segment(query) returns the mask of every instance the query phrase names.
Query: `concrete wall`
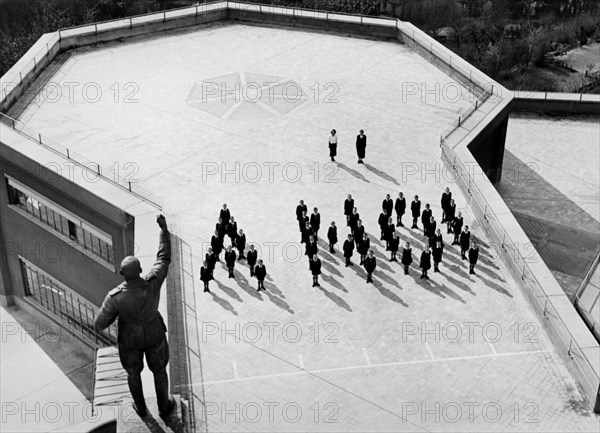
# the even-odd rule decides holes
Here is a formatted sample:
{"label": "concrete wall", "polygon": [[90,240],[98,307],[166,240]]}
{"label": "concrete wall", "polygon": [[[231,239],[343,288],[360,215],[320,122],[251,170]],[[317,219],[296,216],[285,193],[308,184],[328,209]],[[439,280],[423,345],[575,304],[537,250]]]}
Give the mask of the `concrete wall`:
{"label": "concrete wall", "polygon": [[[3,285],[1,295],[6,296],[25,296],[25,291],[18,256],[22,256],[99,307],[108,290],[120,283],[122,279],[118,272],[118,264],[134,247],[134,221],[133,217],[68,180],[0,142],[0,227],[2,242],[1,247],[5,262],[2,268]],[[52,229],[39,222],[33,221],[8,205],[8,193],[4,175],[8,175],[108,234],[112,237],[115,265],[109,269],[75,247],[67,240],[53,234]]]}
{"label": "concrete wall", "polygon": [[511,111],[516,112],[535,112],[549,114],[600,115],[600,95],[586,94],[551,93],[545,92],[515,92],[515,97],[511,105]]}

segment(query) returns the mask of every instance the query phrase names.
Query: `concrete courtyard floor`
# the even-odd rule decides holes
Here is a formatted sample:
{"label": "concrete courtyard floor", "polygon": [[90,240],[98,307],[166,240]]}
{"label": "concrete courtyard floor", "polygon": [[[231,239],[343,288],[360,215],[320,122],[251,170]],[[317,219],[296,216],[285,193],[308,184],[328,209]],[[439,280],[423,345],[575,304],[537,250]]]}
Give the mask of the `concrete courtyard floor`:
{"label": "concrete courtyard floor", "polygon": [[[208,431],[598,431],[600,419],[587,411],[576,385],[534,313],[487,240],[440,160],[439,135],[470,103],[466,89],[455,99],[456,83],[407,47],[399,44],[327,34],[238,25],[224,25],[80,49],[52,64],[36,83],[44,97],[17,105],[13,111],[30,128],[99,164],[117,169],[160,197],[177,234],[189,245],[196,279],[222,204],[226,202],[251,243],[256,244],[269,272],[265,293],[257,294],[245,262],[238,262],[233,280],[218,266],[210,294],[202,293],[201,282],[195,280],[204,381],[193,386],[205,394]],[[457,206],[481,244],[481,261],[473,277],[446,235],[447,250],[441,270],[428,281],[419,280],[416,260],[424,241],[421,231],[399,229],[399,237],[412,243],[416,257],[409,276],[404,276],[400,264],[388,262],[376,223],[384,194],[419,195],[423,203],[431,203],[438,223],[440,194],[447,185],[453,190]],[[348,193],[352,194],[379,261],[372,286],[365,284],[365,273],[357,264],[346,269],[340,253],[328,254],[324,239],[329,221],[336,221],[341,241],[347,235],[342,204]],[[320,250],[323,267],[320,288],[313,288],[295,217],[295,207],[300,199],[321,212]],[[353,140],[361,127],[368,136],[366,165],[357,165]],[[328,163],[327,137],[331,128],[338,129],[339,140],[337,164]],[[274,82],[272,100],[264,95],[265,81]],[[234,91],[220,99],[221,82]],[[302,96],[292,103],[296,83],[302,88]],[[420,92],[435,89],[439,82],[438,96]]]}

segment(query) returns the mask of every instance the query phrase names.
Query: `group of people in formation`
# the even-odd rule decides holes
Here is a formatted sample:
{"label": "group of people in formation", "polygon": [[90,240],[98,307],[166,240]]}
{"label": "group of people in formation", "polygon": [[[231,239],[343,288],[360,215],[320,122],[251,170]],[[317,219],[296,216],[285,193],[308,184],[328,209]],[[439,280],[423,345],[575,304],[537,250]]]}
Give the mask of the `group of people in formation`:
{"label": "group of people in formation", "polygon": [[[433,261],[434,272],[440,272],[439,266],[442,261],[445,244],[443,240],[441,225],[445,224],[447,233],[453,235],[452,245],[460,245],[461,259],[469,261],[469,273],[474,274],[479,255],[479,248],[475,240],[471,240],[471,233],[468,226],[464,222],[461,212],[456,212],[456,205],[449,188],[445,188],[441,198],[442,215],[439,227],[428,202],[422,210],[422,203],[416,194],[410,205],[412,220],[411,229],[420,230],[418,223],[420,219],[424,236],[428,239],[420,256],[421,279],[429,279],[428,272]],[[344,203],[344,212],[350,232],[342,247],[346,267],[353,265],[352,259],[355,249],[360,257],[360,266],[364,266],[367,275],[366,282],[373,283],[372,275],[378,265],[370,241],[351,194],[348,195]],[[395,227],[404,227],[403,217],[407,210],[407,202],[401,191],[394,202],[388,193],[382,203],[382,208],[378,220],[380,232],[380,240],[385,241],[386,249],[390,254],[390,261],[398,261],[397,255],[400,247],[400,239]],[[321,262],[318,255],[318,233],[321,227],[321,218],[316,206],[309,217],[305,202],[301,199],[295,211],[301,234],[301,242],[305,244],[305,253],[309,260],[309,268],[313,277],[313,286],[320,286],[318,278],[321,273]],[[413,261],[412,247],[409,242],[404,242],[400,260],[403,266],[405,275],[409,275],[409,267]],[[333,220],[327,231],[330,253],[335,254],[335,246],[338,242],[337,226]],[[393,218],[394,210],[396,214],[396,225]]]}
{"label": "group of people in formation", "polygon": [[[248,253],[245,256],[246,242],[246,236],[242,229],[238,229],[237,223],[231,213],[225,203],[220,211],[218,220],[207,252],[200,271],[200,279],[204,284],[204,292],[210,292],[209,286],[209,282],[214,279],[214,272],[216,263],[221,261],[220,256],[224,250],[224,259],[228,272],[228,278],[235,278],[234,269],[237,260],[246,260],[250,270],[250,277],[256,277],[258,284],[257,291],[265,290],[264,285],[264,280],[267,274],[266,268],[262,260],[258,258],[258,254],[253,244],[250,244]],[[225,246],[225,235],[230,239],[229,245]],[[236,254],[235,249],[239,252]]]}

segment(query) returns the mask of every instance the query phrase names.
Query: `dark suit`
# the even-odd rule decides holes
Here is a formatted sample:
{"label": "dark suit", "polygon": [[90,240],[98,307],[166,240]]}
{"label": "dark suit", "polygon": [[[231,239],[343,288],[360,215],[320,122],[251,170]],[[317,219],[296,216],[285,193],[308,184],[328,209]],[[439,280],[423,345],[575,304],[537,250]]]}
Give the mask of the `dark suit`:
{"label": "dark suit", "polygon": [[361,239],[356,241],[357,245],[356,244],[357,251],[360,255],[360,265],[362,265],[370,248],[370,240],[368,237],[366,240],[361,238]]}
{"label": "dark suit", "polygon": [[239,252],[239,259],[243,259],[244,257],[244,252],[246,244],[246,238],[245,234],[240,235],[238,234],[236,238],[236,242],[235,245]]}
{"label": "dark suit", "polygon": [[447,233],[452,233],[452,227],[455,217],[456,210],[456,206],[455,204],[453,205],[448,205],[448,206],[445,211],[445,221],[447,224]]}
{"label": "dark suit", "polygon": [[391,256],[390,261],[397,261],[396,256],[397,253],[399,248],[400,238],[398,237],[392,237],[389,241],[389,248],[388,248],[391,253]]}
{"label": "dark suit", "polygon": [[405,275],[408,275],[408,270],[410,265],[413,261],[412,256],[412,248],[407,248],[409,249],[403,248],[401,261],[404,267],[404,271]]}
{"label": "dark suit", "polygon": [[351,200],[346,199],[344,202],[344,214],[346,217],[347,221],[347,225],[351,225],[349,223],[349,216],[352,214],[354,206],[354,199],[349,199]]}
{"label": "dark suit", "polygon": [[470,232],[466,232],[462,231],[460,235],[461,255],[461,259],[466,259],[465,253],[469,250],[470,244],[470,236],[471,236]]}
{"label": "dark suit", "polygon": [[381,231],[380,240],[384,240],[386,235],[385,234],[387,227],[388,222],[388,218],[385,212],[386,211],[382,211],[379,216],[378,219],[378,223]]}
{"label": "dark suit", "polygon": [[234,250],[230,250],[232,251],[226,251],[225,254],[225,260],[229,273],[229,277],[233,277],[233,272],[237,256]]}
{"label": "dark suit", "polygon": [[233,221],[235,222],[229,224],[227,229],[227,233],[230,238],[232,245],[235,246],[238,231],[237,226],[237,222]]}
{"label": "dark suit", "polygon": [[432,210],[430,209],[424,209],[421,216],[421,220],[423,227],[424,233],[427,232],[427,227],[430,223],[431,218],[432,214]]}
{"label": "dark suit", "polygon": [[264,287],[264,280],[266,276],[266,268],[263,263],[263,265],[261,266],[256,266],[254,270],[255,275],[258,281],[258,290],[265,290]]}
{"label": "dark suit", "polygon": [[388,218],[391,217],[394,206],[394,203],[392,199],[391,198],[389,199],[384,199],[382,203],[382,208],[385,212]]}
{"label": "dark suit", "polygon": [[397,214],[397,225],[402,227],[403,225],[402,221],[402,217],[405,213],[406,209],[406,199],[403,197],[402,199],[398,198],[396,198],[395,205],[395,210]]}
{"label": "dark suit", "polygon": [[349,225],[352,233],[353,233],[357,225],[357,223],[360,218],[360,216],[358,212],[354,213],[352,213],[349,218]]}
{"label": "dark suit", "polygon": [[200,279],[204,284],[204,291],[207,292],[209,291],[209,281],[213,279],[212,275],[212,271],[208,265],[207,263],[207,267],[202,266],[200,270]]}
{"label": "dark suit", "polygon": [[422,274],[421,278],[428,278],[427,273],[427,272],[431,267],[431,253],[429,252],[423,251],[421,255],[420,264],[421,265],[419,265],[422,270]]}
{"label": "dark suit", "polygon": [[358,242],[363,239],[365,231],[365,227],[363,225],[359,226],[357,224],[352,232],[352,234],[356,244],[358,245]]}
{"label": "dark suit", "polygon": [[346,259],[346,266],[347,266],[351,263],[350,258],[352,257],[354,249],[354,242],[350,240],[346,239],[343,245],[344,256]]}
{"label": "dark suit", "polygon": [[438,264],[442,261],[443,250],[444,246],[442,245],[438,248],[437,246],[432,249],[432,253],[434,264],[434,272],[439,272]]}
{"label": "dark suit", "polygon": [[310,223],[309,217],[307,216],[303,217],[299,217],[301,218],[298,220],[300,232],[302,232],[305,230],[306,224],[306,223]]}
{"label": "dark suit", "polygon": [[222,239],[217,236],[213,235],[211,239],[211,246],[215,255],[218,261],[219,260],[220,260],[219,256],[223,248],[223,243]]}
{"label": "dark suit", "polygon": [[225,223],[216,223],[215,229],[218,234],[218,236],[222,241],[227,231],[227,227]]}
{"label": "dark suit", "polygon": [[417,223],[418,218],[421,214],[421,202],[420,200],[416,201],[413,200],[411,203],[411,211],[413,219],[413,224],[411,228],[418,228]]}
{"label": "dark suit", "polygon": [[220,216],[219,216],[224,225],[228,225],[229,222],[231,217],[231,214],[229,209],[221,209],[220,212]]}
{"label": "dark suit", "polygon": [[306,205],[298,205],[296,208],[296,217],[298,222],[300,222],[301,221],[303,212],[307,212],[307,210],[308,210]]}
{"label": "dark suit", "polygon": [[335,252],[334,247],[334,245],[338,242],[337,231],[337,227],[334,227],[330,226],[328,230],[328,234],[327,235],[329,243],[330,248],[330,252],[333,253]]}
{"label": "dark suit", "polygon": [[376,259],[373,255],[373,257],[367,257],[364,262],[364,266],[367,273],[367,283],[372,281],[372,274],[376,268]]}
{"label": "dark suit", "polygon": [[317,258],[316,260],[310,260],[310,268],[313,278],[313,286],[317,286],[319,285],[318,281],[318,277],[321,273],[321,263],[320,259]]}
{"label": "dark suit", "polygon": [[254,276],[254,268],[256,264],[257,260],[257,251],[255,250],[250,250],[247,255],[247,260],[250,270],[250,276]]}
{"label": "dark suit", "polygon": [[479,247],[475,247],[477,248],[470,248],[468,253],[469,255],[470,270],[470,274],[475,274],[474,272],[474,268],[477,263],[478,259],[479,251]]}
{"label": "dark suit", "polygon": [[454,234],[454,238],[453,245],[457,245],[461,243],[460,242],[459,239],[462,231],[463,223],[463,217],[455,217],[452,223],[452,230]]}
{"label": "dark suit", "polygon": [[361,136],[360,133],[357,137],[356,141],[356,145],[357,155],[359,159],[364,159],[366,150],[367,139],[366,135]]}
{"label": "dark suit", "polygon": [[443,212],[442,215],[442,223],[448,220],[449,219],[446,213],[447,208],[451,205],[450,204],[452,198],[452,194],[451,192],[447,193],[445,191],[442,195],[441,200],[441,207]]}
{"label": "dark suit", "polygon": [[214,271],[217,260],[217,258],[213,251],[213,254],[207,253],[206,252],[205,259],[207,263],[207,267],[211,270],[212,273]]}
{"label": "dark suit", "polygon": [[386,249],[387,250],[389,250],[389,243],[393,236],[393,234],[395,231],[395,225],[393,224],[388,224],[385,231]]}
{"label": "dark suit", "polygon": [[310,217],[310,224],[316,236],[318,236],[318,232],[320,227],[320,214],[316,214],[312,213]]}

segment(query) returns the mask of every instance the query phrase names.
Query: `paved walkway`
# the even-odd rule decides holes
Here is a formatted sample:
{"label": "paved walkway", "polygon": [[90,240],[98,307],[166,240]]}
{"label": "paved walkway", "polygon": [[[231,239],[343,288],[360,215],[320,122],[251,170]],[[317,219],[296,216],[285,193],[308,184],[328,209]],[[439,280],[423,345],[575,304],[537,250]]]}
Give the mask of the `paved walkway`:
{"label": "paved walkway", "polygon": [[[233,281],[218,267],[211,294],[203,294],[196,280],[208,431],[596,431],[599,419],[587,412],[575,384],[526,301],[478,227],[464,197],[454,187],[439,159],[439,135],[468,105],[468,92],[454,100],[452,80],[409,49],[398,44],[300,31],[234,25],[116,44],[78,51],[57,68],[56,74],[39,80],[98,84],[105,92],[95,104],[82,98],[31,106],[21,114],[28,126],[104,165],[126,169],[146,187],[164,198],[165,211],[177,222],[178,234],[191,246],[196,276],[222,204],[226,202],[250,242],[256,244],[269,272],[265,293],[259,295],[244,263],[238,264]],[[377,232],[376,220],[385,194],[418,195],[433,206],[435,218],[440,219],[439,198],[446,184],[453,189],[458,207],[483,247],[477,275],[470,277],[454,246],[448,248],[441,272],[427,281],[419,280],[416,265],[406,277],[398,264],[388,262]],[[336,220],[341,240],[346,234],[342,200],[351,192],[373,244],[379,266],[372,285],[365,284],[365,272],[356,265],[345,269],[339,254],[325,253],[323,237],[329,221]],[[313,288],[293,212],[299,198],[319,209],[323,223],[320,243],[323,265],[322,288]],[[357,165],[353,140],[361,127],[368,136],[366,165]],[[338,163],[328,164],[327,135],[335,127],[340,137]],[[419,254],[424,240],[421,232],[401,229],[400,238],[411,242]],[[267,81],[275,82],[273,100],[257,91]],[[116,83],[121,90],[116,103],[109,87]],[[303,89],[298,101],[291,103],[297,85]],[[122,100],[135,90],[136,104]],[[437,89],[439,97],[420,91]],[[221,95],[224,86],[235,91]]]}

